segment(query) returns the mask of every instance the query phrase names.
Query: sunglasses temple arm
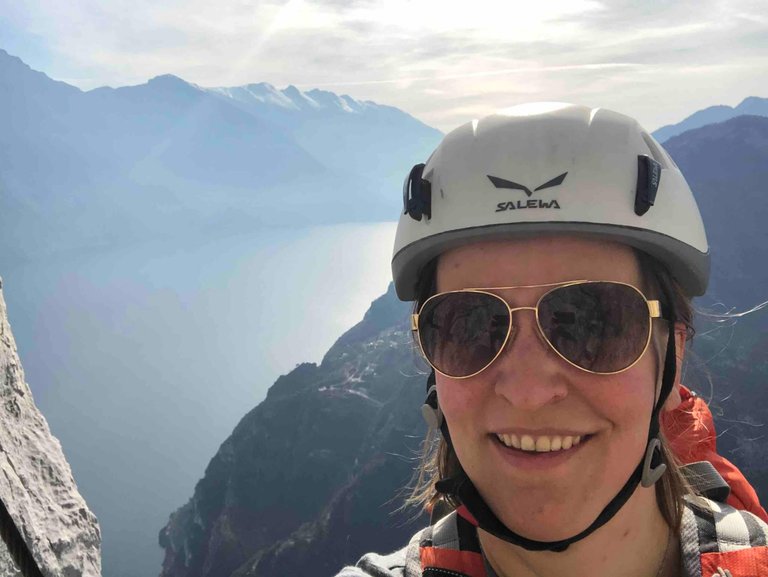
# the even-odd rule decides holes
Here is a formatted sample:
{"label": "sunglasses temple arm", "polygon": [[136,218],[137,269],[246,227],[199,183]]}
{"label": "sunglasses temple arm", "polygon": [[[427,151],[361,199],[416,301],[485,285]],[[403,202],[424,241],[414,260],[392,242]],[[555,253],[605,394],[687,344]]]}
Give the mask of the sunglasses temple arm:
{"label": "sunglasses temple arm", "polygon": [[664,304],[659,302],[658,310],[658,314],[656,318],[668,322],[672,322],[672,317],[670,307]]}

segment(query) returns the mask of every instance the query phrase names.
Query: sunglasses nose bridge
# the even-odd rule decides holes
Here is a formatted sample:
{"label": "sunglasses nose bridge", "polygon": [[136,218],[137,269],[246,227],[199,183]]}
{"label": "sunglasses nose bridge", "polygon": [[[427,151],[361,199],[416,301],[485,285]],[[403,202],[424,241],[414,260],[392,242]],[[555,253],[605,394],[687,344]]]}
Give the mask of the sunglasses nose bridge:
{"label": "sunglasses nose bridge", "polygon": [[522,307],[508,307],[510,313],[521,310],[530,310],[535,311],[538,309],[535,307],[526,306]]}
{"label": "sunglasses nose bridge", "polygon": [[508,349],[512,343],[518,331],[518,327],[514,322],[514,312],[528,310],[534,312],[534,322],[533,320],[534,331],[540,342],[546,347],[551,346],[546,338],[543,334],[537,318],[538,311],[538,307],[534,306],[529,306],[511,307],[507,304],[510,316],[510,326],[509,335],[504,347],[504,349]]}
{"label": "sunglasses nose bridge", "polygon": [[526,306],[516,307],[511,307],[507,304],[509,312],[510,318],[510,328],[514,330],[515,326],[513,313],[519,311],[529,310],[534,312],[534,318],[536,315],[537,307]]}

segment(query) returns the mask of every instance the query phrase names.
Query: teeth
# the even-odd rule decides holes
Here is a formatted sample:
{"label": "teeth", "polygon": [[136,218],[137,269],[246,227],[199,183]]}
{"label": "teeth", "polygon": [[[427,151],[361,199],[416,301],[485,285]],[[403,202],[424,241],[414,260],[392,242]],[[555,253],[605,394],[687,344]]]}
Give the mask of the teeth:
{"label": "teeth", "polygon": [[536,440],[535,448],[537,452],[550,452],[551,443],[550,438],[542,436]]}
{"label": "teeth", "polygon": [[567,450],[579,444],[582,440],[582,436],[540,436],[535,438],[529,435],[523,435],[520,437],[514,434],[497,434],[498,439],[507,446],[531,452],[547,452],[563,450]]}
{"label": "teeth", "polygon": [[521,449],[525,451],[535,451],[535,443],[532,437],[528,435],[523,435],[521,438]]}

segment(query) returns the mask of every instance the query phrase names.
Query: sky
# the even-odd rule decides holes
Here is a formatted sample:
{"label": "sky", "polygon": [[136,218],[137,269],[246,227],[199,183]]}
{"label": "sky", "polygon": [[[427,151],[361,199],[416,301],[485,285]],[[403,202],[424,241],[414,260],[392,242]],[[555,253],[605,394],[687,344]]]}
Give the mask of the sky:
{"label": "sky", "polygon": [[576,0],[480,0],[452,3],[441,0],[101,0],[0,0],[0,46],[39,71],[84,89],[145,83],[154,76],[170,73],[202,86],[230,86],[267,81],[281,89],[292,84],[303,90],[318,88],[398,107],[443,132],[498,109],[529,101],[566,101],[610,108],[635,116],[649,131],[677,121],[702,108],[717,104],[736,105],[747,96],[768,97],[768,0],[618,1]]}

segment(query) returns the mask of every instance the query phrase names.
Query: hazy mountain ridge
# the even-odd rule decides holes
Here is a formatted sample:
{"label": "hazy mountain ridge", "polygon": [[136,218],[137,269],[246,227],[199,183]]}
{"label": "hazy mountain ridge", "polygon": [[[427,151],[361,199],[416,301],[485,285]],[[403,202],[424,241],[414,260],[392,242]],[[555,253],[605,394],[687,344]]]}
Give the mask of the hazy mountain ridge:
{"label": "hazy mountain ridge", "polygon": [[739,116],[727,121],[692,130],[671,139],[664,145],[682,171],[695,194],[705,224],[712,257],[713,278],[708,293],[713,300],[718,300],[743,310],[768,299],[768,269],[764,266],[768,259],[768,229],[765,225],[768,195],[768,118],[756,116]]}
{"label": "hazy mountain ridge", "polygon": [[[264,448],[242,444],[239,453],[231,451],[229,439],[212,462],[189,503],[173,514],[160,539],[167,555],[162,577],[221,577],[228,576],[333,575],[343,564],[355,561],[365,551],[387,552],[403,545],[423,518],[407,525],[408,516],[390,514],[401,503],[395,497],[409,478],[414,463],[407,460],[425,432],[418,407],[423,402],[425,376],[417,371],[406,322],[408,306],[397,301],[391,286],[387,294],[373,303],[364,320],[341,336],[319,366],[303,365],[276,382],[265,401],[245,417],[232,437],[240,436],[243,430],[268,428],[271,422],[261,416],[269,405],[280,406],[285,421],[297,413],[308,419],[293,434],[315,438],[318,429],[335,420],[326,413],[338,409],[341,419],[355,406],[364,416],[358,427],[330,437],[324,450],[335,454],[335,443],[348,448],[348,435],[364,439],[347,458],[336,460],[340,481],[336,488],[326,484],[313,509],[305,509],[306,516],[292,515],[293,529],[283,523],[281,536],[254,543],[252,535],[225,533],[218,519],[237,506],[229,491],[226,506],[220,506],[207,523],[195,524],[191,512],[217,498],[208,478],[229,486],[237,476],[218,465],[224,454],[231,464],[241,459],[249,463],[251,454]],[[713,258],[712,296],[698,305],[708,309],[716,299],[742,309],[768,299],[762,277],[768,257],[768,231],[760,217],[768,208],[764,171],[768,170],[768,118],[746,116],[692,131],[668,142],[668,149],[693,185],[708,229]],[[741,467],[764,500],[768,498],[768,450],[759,425],[768,423],[763,391],[768,377],[768,315],[764,311],[741,320],[734,326],[721,326],[702,316],[697,324],[698,333],[683,381],[710,400],[717,423],[721,453]],[[291,484],[287,495],[252,475],[250,492],[261,492],[265,503],[282,503],[300,488]],[[290,484],[296,477],[296,468],[309,461],[291,462],[280,456],[271,471]],[[224,560],[208,553],[213,545],[224,541],[241,544],[237,557]],[[252,510],[252,533],[263,537],[273,524],[260,510]],[[200,535],[200,547],[191,555],[182,555],[190,534]],[[730,184],[725,202],[721,180],[709,181],[714,172]],[[306,465],[305,475],[315,474],[315,463]],[[749,267],[746,271],[733,269],[735,263]]]}
{"label": "hazy mountain ridge", "polygon": [[[0,265],[74,249],[133,242],[150,238],[235,232],[261,226],[288,226],[386,220],[399,209],[400,197],[389,192],[400,189],[407,167],[426,158],[442,134],[397,109],[317,90],[304,93],[293,87],[277,92],[287,101],[309,103],[289,110],[276,98],[258,100],[248,88],[206,89],[169,74],[158,76],[141,85],[83,91],[33,70],[18,59],[0,50],[0,121],[3,125],[0,141],[4,154],[0,161],[0,242],[4,247]],[[250,99],[233,95],[250,94]]]}
{"label": "hazy mountain ridge", "polygon": [[690,130],[711,124],[722,122],[741,115],[768,116],[768,98],[748,97],[735,107],[720,105],[712,106],[696,112],[678,123],[661,127],[652,133],[657,140],[662,143],[675,136]]}
{"label": "hazy mountain ridge", "polygon": [[[434,129],[424,130],[421,122],[396,108],[317,89],[301,92],[293,85],[281,91],[266,83],[241,87],[207,89],[237,103],[242,109],[283,129],[292,135],[301,146],[328,167],[363,183],[387,198],[392,198],[391,191],[399,189],[405,176],[403,169],[425,160],[440,140],[441,134]],[[421,158],[414,157],[413,150],[424,152]],[[382,147],[382,142],[390,144],[389,148]]]}

